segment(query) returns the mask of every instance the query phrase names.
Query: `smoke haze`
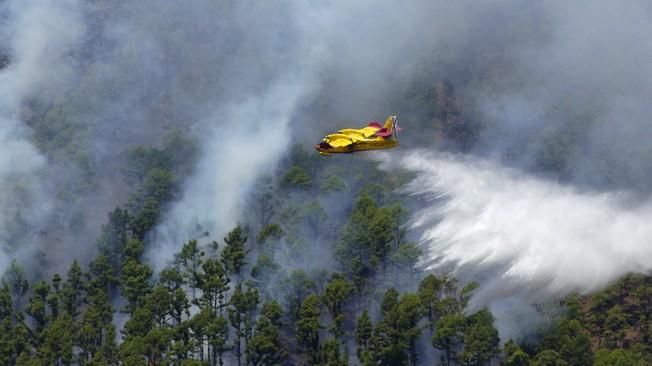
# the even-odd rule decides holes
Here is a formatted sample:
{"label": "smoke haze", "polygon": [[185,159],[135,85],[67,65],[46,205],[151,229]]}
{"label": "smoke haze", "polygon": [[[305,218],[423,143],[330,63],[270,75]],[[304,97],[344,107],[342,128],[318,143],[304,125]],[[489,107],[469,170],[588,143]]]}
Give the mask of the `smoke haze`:
{"label": "smoke haze", "polygon": [[[149,258],[160,269],[185,242],[205,231],[218,238],[246,214],[241,210],[257,178],[272,171],[293,141],[312,146],[329,129],[399,113],[406,132],[401,149],[412,147],[411,136],[420,135],[421,152],[409,153],[399,162],[420,175],[407,189],[410,193],[445,197],[415,216],[416,226],[423,230],[428,251],[422,262],[431,266],[453,266],[470,277],[481,276],[487,282],[474,300],[476,305],[491,304],[503,294],[535,299],[547,294],[562,295],[572,291],[592,292],[628,271],[648,272],[649,231],[644,224],[651,211],[645,203],[652,183],[652,124],[649,120],[649,97],[652,93],[652,43],[640,41],[652,31],[649,3],[643,1],[615,2],[425,1],[330,1],[317,3],[241,1],[197,1],[187,4],[169,1],[0,1],[0,50],[8,52],[10,64],[0,71],[0,233],[0,272],[19,248],[28,257],[35,246],[45,252],[49,265],[64,268],[72,260],[67,253],[91,257],[90,249],[109,210],[126,201],[131,187],[123,181],[118,162],[125,150],[137,145],[157,145],[169,130],[181,129],[197,142],[201,154],[190,175],[182,178],[180,199],[167,207],[160,224],[150,236]],[[430,142],[433,114],[410,108],[409,98],[431,102],[427,93],[412,94],[414,88],[444,80],[453,86],[465,121],[481,127],[474,145],[462,156],[431,153],[441,147]],[[93,171],[93,184],[85,190],[75,186],[86,168],[57,148],[36,149],[27,121],[35,119],[32,105],[56,105]],[[19,239],[15,231],[31,233]]]}
{"label": "smoke haze", "polygon": [[76,0],[64,1],[10,1],[0,4],[0,18],[5,20],[0,26],[0,50],[4,50],[9,54],[10,64],[0,71],[0,251],[0,272],[4,272],[13,255],[21,255],[26,261],[31,253],[32,245],[49,216],[52,202],[47,193],[48,188],[44,182],[46,160],[30,141],[30,130],[20,122],[22,115],[26,113],[24,103],[35,100],[48,103],[68,87],[74,72],[70,60],[70,54],[78,43],[83,33],[83,27]]}

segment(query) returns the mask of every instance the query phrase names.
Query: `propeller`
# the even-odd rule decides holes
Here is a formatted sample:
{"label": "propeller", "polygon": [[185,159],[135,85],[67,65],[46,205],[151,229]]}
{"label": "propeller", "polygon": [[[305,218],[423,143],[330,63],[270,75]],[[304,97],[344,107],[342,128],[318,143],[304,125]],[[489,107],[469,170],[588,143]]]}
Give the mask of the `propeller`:
{"label": "propeller", "polygon": [[402,130],[398,125],[398,115],[394,116],[394,134],[396,139],[398,140],[398,131],[401,130]]}

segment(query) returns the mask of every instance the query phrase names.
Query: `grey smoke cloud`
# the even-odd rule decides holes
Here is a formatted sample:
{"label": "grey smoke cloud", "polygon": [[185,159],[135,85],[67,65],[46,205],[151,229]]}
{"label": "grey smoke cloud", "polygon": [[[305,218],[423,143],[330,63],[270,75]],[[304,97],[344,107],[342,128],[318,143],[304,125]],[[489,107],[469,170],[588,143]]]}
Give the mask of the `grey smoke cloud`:
{"label": "grey smoke cloud", "polygon": [[[379,110],[381,119],[386,111],[379,107],[394,90],[398,81],[411,78],[425,54],[416,32],[428,22],[423,7],[439,7],[425,2],[398,9],[390,2],[355,2],[334,1],[316,4],[288,2],[278,3],[271,7],[258,3],[229,7],[229,19],[223,22],[216,47],[229,49],[230,53],[219,63],[227,89],[197,129],[206,137],[202,138],[204,152],[195,175],[187,180],[181,201],[172,205],[163,224],[157,229],[152,257],[157,266],[164,265],[184,241],[199,234],[197,224],[218,238],[242,218],[241,208],[256,178],[271,171],[286,149],[295,142],[311,146],[322,130],[333,128],[332,117],[370,119],[370,110]],[[313,109],[314,103],[328,108],[325,116]],[[404,57],[406,52],[415,57]]]}
{"label": "grey smoke cloud", "polygon": [[83,34],[83,25],[77,1],[61,1],[8,1],[0,4],[0,12],[4,21],[0,26],[1,48],[9,54],[10,64],[0,71],[0,251],[0,274],[4,271],[13,256],[30,257],[40,229],[50,213],[51,201],[43,181],[46,160],[30,141],[30,130],[23,123],[24,104],[31,98],[49,102],[66,88],[74,72],[68,58]]}
{"label": "grey smoke cloud", "polygon": [[[650,6],[646,2],[632,1],[625,4],[584,2],[569,4],[558,2],[547,2],[541,5],[538,17],[532,17],[530,25],[521,29],[520,37],[525,40],[513,46],[508,45],[502,50],[509,69],[504,69],[497,73],[497,78],[488,83],[493,89],[476,92],[474,97],[488,126],[483,143],[491,151],[511,150],[518,151],[517,165],[532,166],[546,148],[547,139],[561,141],[558,147],[568,153],[562,171],[570,182],[608,189],[631,189],[649,192],[650,162],[648,158],[652,145],[646,137],[651,133],[652,125],[647,117],[649,108],[647,100],[652,88],[649,77],[652,72],[649,61],[652,56],[652,49],[642,36],[650,31]],[[576,145],[568,148],[563,143],[570,138]],[[517,7],[512,12],[521,13]]]}
{"label": "grey smoke cloud", "polygon": [[[88,230],[69,249],[90,245],[110,209],[125,201],[130,188],[120,180],[118,158],[125,149],[136,144],[156,144],[170,128],[179,128],[197,139],[203,153],[192,176],[185,178],[181,200],[171,205],[153,234],[152,261],[160,267],[187,239],[195,236],[197,223],[218,238],[245,214],[239,210],[257,178],[273,169],[291,141],[309,145],[340,123],[382,118],[391,113],[403,114],[401,98],[416,84],[447,80],[453,84],[469,118],[486,125],[474,154],[496,156],[516,150],[512,164],[521,172],[507,174],[500,162],[480,170],[493,185],[471,180],[468,192],[453,192],[462,203],[472,198],[482,202],[462,213],[453,210],[450,217],[472,217],[492,205],[516,205],[516,197],[500,191],[507,182],[532,195],[532,202],[572,203],[588,212],[584,219],[569,222],[583,228],[604,221],[599,210],[622,216],[627,228],[648,212],[611,199],[615,187],[645,195],[652,170],[649,113],[652,47],[642,36],[651,33],[650,6],[644,1],[603,2],[437,1],[330,1],[324,2],[196,1],[186,4],[170,1],[77,2],[53,1],[5,1],[2,6],[1,48],[10,50],[11,66],[0,71],[0,196],[0,233],[6,242],[18,207],[27,207],[12,192],[17,185],[25,188],[41,206],[29,227],[37,228],[47,215],[48,194],[37,178],[44,169],[45,159],[29,141],[29,130],[21,122],[21,107],[27,99],[64,100],[68,117],[82,126],[98,183],[94,192],[81,198],[78,209],[86,214]],[[556,287],[519,272],[521,281],[495,282],[489,286],[498,293],[533,288],[554,292],[571,288],[594,289],[635,266],[628,256],[641,250],[636,244],[625,255],[603,239],[600,248],[628,259],[596,278],[577,277],[571,285]],[[532,177],[525,172],[532,169],[549,139],[571,135],[580,143],[567,150],[564,169],[566,186]],[[514,234],[507,223],[499,228],[516,244],[499,258],[523,264],[538,258],[537,246],[523,246],[519,238],[532,242],[531,233]],[[461,178],[475,175],[475,159],[449,162],[432,159]],[[519,218],[553,226],[557,206],[538,212],[524,210]],[[573,227],[552,238],[566,244],[583,239]],[[458,219],[462,231],[474,229],[473,219]],[[48,174],[67,176],[68,167],[49,168]],[[473,244],[471,255],[487,255],[485,246]],[[449,262],[458,263],[457,246],[446,253]],[[408,132],[415,121],[403,119],[403,126]],[[431,182],[432,191],[446,188]],[[485,193],[468,198],[475,189]]]}
{"label": "grey smoke cloud", "polygon": [[[536,13],[506,2],[492,8],[512,21],[488,27],[483,34],[487,44],[499,46],[479,56],[491,65],[487,69],[476,61],[457,60],[463,72],[450,77],[466,106],[485,127],[472,154],[468,156],[455,156],[423,151],[407,152],[386,169],[408,168],[419,175],[407,188],[408,192],[433,198],[415,217],[415,228],[424,232],[422,239],[426,252],[422,265],[432,270],[452,269],[463,278],[478,280],[483,284],[471,304],[472,309],[488,305],[498,318],[498,326],[504,339],[533,330],[535,314],[526,304],[563,296],[575,291],[585,294],[603,288],[623,275],[632,272],[649,274],[652,247],[647,222],[651,214],[649,194],[652,143],[649,138],[652,126],[649,119],[650,67],[651,46],[643,40],[650,30],[650,5],[644,2],[630,2],[626,4],[577,2],[573,3],[547,2],[534,6]],[[546,171],[546,160],[560,164],[558,176]],[[481,40],[470,36],[471,45]],[[459,79],[466,74],[471,80]]]}

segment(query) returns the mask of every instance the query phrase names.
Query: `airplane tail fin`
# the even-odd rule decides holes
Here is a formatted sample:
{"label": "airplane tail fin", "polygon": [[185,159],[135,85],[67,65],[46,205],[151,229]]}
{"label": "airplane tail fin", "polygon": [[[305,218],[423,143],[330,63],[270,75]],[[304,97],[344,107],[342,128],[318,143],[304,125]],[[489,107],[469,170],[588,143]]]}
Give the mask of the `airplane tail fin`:
{"label": "airplane tail fin", "polygon": [[383,138],[389,137],[393,135],[396,139],[398,138],[397,131],[400,130],[397,123],[398,121],[398,117],[394,115],[390,115],[387,119],[384,125],[376,134],[378,136],[385,137]]}
{"label": "airplane tail fin", "polygon": [[383,127],[389,131],[391,131],[394,127],[394,122],[396,118],[396,116],[390,115],[386,120]]}

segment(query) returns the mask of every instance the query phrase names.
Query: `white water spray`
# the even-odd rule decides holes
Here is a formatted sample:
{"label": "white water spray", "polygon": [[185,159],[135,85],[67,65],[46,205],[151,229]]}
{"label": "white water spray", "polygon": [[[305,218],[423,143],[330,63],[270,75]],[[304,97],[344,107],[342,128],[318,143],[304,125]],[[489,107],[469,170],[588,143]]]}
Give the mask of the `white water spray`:
{"label": "white water spray", "polygon": [[652,205],[648,202],[633,204],[627,201],[627,194],[614,192],[606,193],[583,191],[505,168],[493,162],[425,152],[413,152],[399,159],[400,165],[417,173],[417,178],[406,187],[408,193],[433,198],[427,206],[416,214],[413,227],[423,230],[424,256],[421,263],[429,269],[451,266],[461,274],[473,273],[482,276],[481,281],[485,284],[475,298],[475,305],[482,306],[509,296],[523,295],[534,301],[543,297],[562,296],[575,291],[587,293],[601,288],[629,272],[648,273],[652,268],[652,226],[648,223],[652,214]]}

